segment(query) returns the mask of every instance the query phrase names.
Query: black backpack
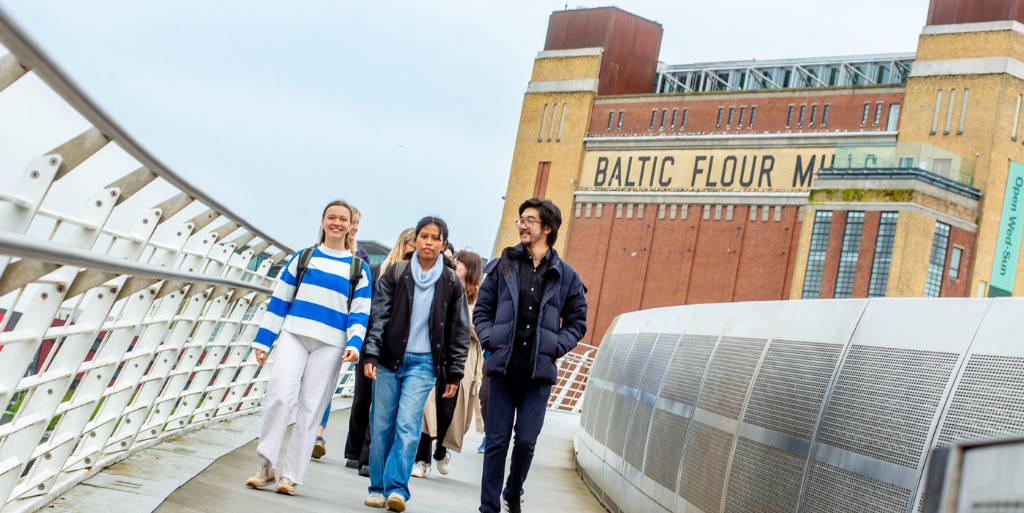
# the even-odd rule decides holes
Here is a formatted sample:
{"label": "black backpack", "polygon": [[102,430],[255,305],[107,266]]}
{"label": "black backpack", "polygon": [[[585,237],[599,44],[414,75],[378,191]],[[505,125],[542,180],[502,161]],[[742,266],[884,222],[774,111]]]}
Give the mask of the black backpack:
{"label": "black backpack", "polygon": [[[350,267],[349,281],[350,285],[348,296],[348,309],[351,313],[351,306],[356,288],[363,269],[363,260],[359,257],[353,255]],[[301,284],[316,247],[310,247],[302,250],[299,255],[298,262],[296,292]]]}

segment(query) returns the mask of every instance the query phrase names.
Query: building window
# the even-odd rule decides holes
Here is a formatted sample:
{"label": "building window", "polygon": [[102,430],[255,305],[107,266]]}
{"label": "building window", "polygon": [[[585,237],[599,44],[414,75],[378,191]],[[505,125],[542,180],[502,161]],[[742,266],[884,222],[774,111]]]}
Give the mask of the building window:
{"label": "building window", "polygon": [[870,105],[868,102],[864,103],[862,118],[861,126],[866,126],[868,118]]}
{"label": "building window", "polygon": [[727,129],[731,127],[733,123],[735,108],[731,107],[729,111],[728,120],[726,127]]}
{"label": "building window", "polygon": [[962,249],[958,247],[954,247],[951,254],[950,265],[949,278],[956,280],[959,278],[959,273],[961,264],[962,254]]}
{"label": "building window", "polygon": [[723,115],[724,108],[720,107],[719,109],[717,122],[716,125],[716,129],[720,128]]}
{"label": "building window", "polygon": [[562,107],[562,111],[560,119],[558,132],[556,142],[560,142],[561,137],[564,124],[565,116],[566,116],[567,104],[563,102]]}
{"label": "building window", "polygon": [[680,130],[684,130],[685,128],[688,115],[688,109],[684,109],[681,122],[680,125]]}
{"label": "building window", "polygon": [[951,121],[952,121],[953,111],[956,95],[956,89],[951,89],[949,101],[947,111],[947,117],[944,130],[942,135],[948,135],[950,131]]}
{"label": "building window", "polygon": [[876,242],[868,293],[868,298],[879,297],[885,297],[897,224],[898,212],[882,212]]}
{"label": "building window", "polygon": [[745,112],[745,107],[741,107],[739,116],[738,121],[737,128],[742,128],[743,124],[744,124]]}
{"label": "building window", "polygon": [[675,129],[678,111],[678,109],[673,109],[670,130],[674,130]]}
{"label": "building window", "polygon": [[801,105],[801,107],[797,126],[802,127],[804,123],[806,107],[806,105]]}
{"label": "building window", "polygon": [[968,102],[969,94],[969,88],[965,88],[964,91],[961,107],[961,111],[959,120],[958,127],[956,134],[959,135],[963,133],[963,128],[965,120]]}
{"label": "building window", "polygon": [[823,113],[821,123],[821,127],[824,128],[826,127],[828,121],[828,117],[830,104],[825,104],[823,107]]}
{"label": "building window", "polygon": [[846,224],[837,277],[834,298],[852,298],[854,280],[863,226],[864,212],[847,212]]}
{"label": "building window", "polygon": [[875,112],[875,116],[873,125],[878,126],[880,122],[880,120],[882,109],[883,102],[877,102]]}
{"label": "building window", "polygon": [[832,215],[832,211],[817,211],[815,215],[802,294],[802,299],[817,299],[819,295],[824,265],[827,249]]}
{"label": "building window", "polygon": [[1020,112],[1022,100],[1023,95],[1019,94],[1017,99],[1015,111],[1015,115],[1012,130],[1012,134],[1011,136],[1013,141],[1017,141],[1017,135]]}
{"label": "building window", "polygon": [[794,110],[794,106],[790,104],[788,111],[786,126],[788,128],[792,125],[792,121]]}
{"label": "building window", "polygon": [[756,114],[757,108],[758,107],[755,106],[751,107],[751,114],[749,122],[749,127],[747,128],[753,128]]}
{"label": "building window", "polygon": [[808,126],[813,129],[816,119],[817,111],[819,106],[815,103],[812,107],[810,120]]}
{"label": "building window", "polygon": [[620,110],[619,113],[616,131],[621,131],[622,125],[623,124],[624,110]]}
{"label": "building window", "polygon": [[653,131],[655,127],[657,114],[657,109],[653,109],[652,111],[650,123],[649,131]]}
{"label": "building window", "polygon": [[547,117],[548,108],[549,104],[545,104],[542,116],[542,122],[538,138],[538,142],[543,141],[543,134]]}
{"label": "building window", "polygon": [[891,104],[889,110],[887,122],[887,126],[886,130],[891,132],[897,130],[900,108],[900,104]]}
{"label": "building window", "polygon": [[545,197],[551,162],[541,162],[539,163],[535,182],[535,188],[533,196],[542,199]]}
{"label": "building window", "polygon": [[[935,135],[937,130],[938,118],[941,104],[942,96],[942,89],[938,89],[936,99],[933,116],[933,119],[930,132],[930,135]],[[1018,99],[1018,113],[1019,111],[1019,105],[1020,103]],[[1016,132],[1016,128],[1014,128],[1014,133]]]}
{"label": "building window", "polygon": [[949,239],[950,229],[950,225],[940,222],[936,222],[931,254],[927,274],[924,292],[924,297],[939,297],[941,292],[941,286]]}
{"label": "building window", "polygon": [[614,117],[614,111],[610,111],[609,114],[608,125],[606,131],[610,131],[613,125]]}
{"label": "building window", "polygon": [[662,117],[660,125],[660,129],[662,132],[665,128],[665,125],[667,117],[668,111],[667,109],[663,109],[662,113]]}

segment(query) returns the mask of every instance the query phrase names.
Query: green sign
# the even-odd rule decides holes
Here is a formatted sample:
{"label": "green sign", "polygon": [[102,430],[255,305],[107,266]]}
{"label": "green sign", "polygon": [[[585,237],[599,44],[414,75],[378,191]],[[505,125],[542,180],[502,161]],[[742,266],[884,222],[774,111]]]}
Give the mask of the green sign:
{"label": "green sign", "polygon": [[1001,215],[996,248],[990,282],[989,297],[997,297],[1010,296],[1013,290],[1022,238],[1022,223],[1024,223],[1024,196],[1024,165],[1011,161]]}

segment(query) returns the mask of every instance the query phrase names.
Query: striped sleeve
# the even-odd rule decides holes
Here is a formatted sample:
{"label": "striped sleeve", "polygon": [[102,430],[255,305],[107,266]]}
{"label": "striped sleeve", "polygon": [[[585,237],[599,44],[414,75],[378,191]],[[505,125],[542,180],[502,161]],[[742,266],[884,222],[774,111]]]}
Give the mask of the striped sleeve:
{"label": "striped sleeve", "polygon": [[369,318],[371,302],[370,270],[368,264],[364,261],[361,275],[353,296],[351,310],[348,314],[346,330],[348,336],[347,347],[360,352],[366,334]]}
{"label": "striped sleeve", "polygon": [[292,257],[288,264],[281,272],[277,286],[261,321],[259,329],[251,346],[256,349],[268,351],[279,336],[286,314],[295,296],[297,286],[298,260],[300,252],[296,252]]}

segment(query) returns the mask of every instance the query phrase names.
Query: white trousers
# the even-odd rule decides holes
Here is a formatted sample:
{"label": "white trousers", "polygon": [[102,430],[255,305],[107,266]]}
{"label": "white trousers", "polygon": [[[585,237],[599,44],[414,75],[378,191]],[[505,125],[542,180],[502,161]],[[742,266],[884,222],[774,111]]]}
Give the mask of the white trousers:
{"label": "white trousers", "polygon": [[297,336],[283,329],[274,347],[275,357],[271,376],[264,398],[264,406],[260,436],[257,452],[273,469],[276,465],[291,412],[297,401],[298,405],[297,417],[282,468],[277,474],[278,478],[288,478],[297,484],[302,484],[310,459],[320,421],[337,385],[345,348],[329,345],[311,338]]}

